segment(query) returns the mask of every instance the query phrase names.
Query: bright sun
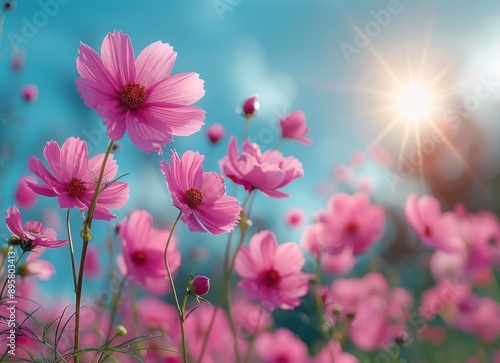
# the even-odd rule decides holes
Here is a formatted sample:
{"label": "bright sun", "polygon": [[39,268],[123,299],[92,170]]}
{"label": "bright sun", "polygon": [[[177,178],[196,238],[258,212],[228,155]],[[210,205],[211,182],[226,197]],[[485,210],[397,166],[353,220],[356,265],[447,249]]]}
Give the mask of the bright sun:
{"label": "bright sun", "polygon": [[400,94],[398,100],[398,108],[401,114],[405,119],[409,121],[414,122],[418,121],[428,116],[431,106],[431,99],[428,91],[424,88],[418,85],[413,85],[403,89]]}

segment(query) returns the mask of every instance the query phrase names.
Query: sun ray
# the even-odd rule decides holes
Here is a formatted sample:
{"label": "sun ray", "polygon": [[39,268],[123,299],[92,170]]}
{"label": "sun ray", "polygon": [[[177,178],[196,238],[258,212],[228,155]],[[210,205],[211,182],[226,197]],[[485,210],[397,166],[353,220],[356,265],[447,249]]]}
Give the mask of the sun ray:
{"label": "sun ray", "polygon": [[422,55],[420,61],[420,63],[418,73],[417,80],[421,80],[422,78],[428,51],[430,44],[433,26],[434,24],[435,16],[436,12],[434,11],[430,18],[430,22],[429,26],[423,46]]}
{"label": "sun ray", "polygon": [[415,142],[417,150],[418,163],[418,167],[420,175],[420,182],[422,190],[425,189],[424,171],[423,166],[423,162],[424,162],[423,158],[421,145],[420,138],[420,132],[419,128],[417,124],[414,124],[415,136]]}
{"label": "sun ray", "polygon": [[391,78],[397,85],[401,87],[402,85],[401,81],[390,67],[385,60],[376,49],[376,48],[371,45],[367,47],[374,56],[378,62]]}
{"label": "sun ray", "polygon": [[365,149],[364,152],[367,153],[371,151],[392,129],[396,126],[399,121],[400,117],[395,117],[389,124],[384,127],[384,128]]}
{"label": "sun ray", "polygon": [[449,150],[454,155],[470,177],[475,181],[479,183],[484,184],[482,180],[480,179],[472,168],[456,148],[450,141],[447,136],[442,133],[437,126],[430,122],[429,123],[434,131],[439,135],[442,141]]}
{"label": "sun ray", "polygon": [[407,143],[409,138],[411,126],[411,124],[407,123],[406,123],[402,141],[398,155],[398,160],[402,159],[403,153],[406,148]]}

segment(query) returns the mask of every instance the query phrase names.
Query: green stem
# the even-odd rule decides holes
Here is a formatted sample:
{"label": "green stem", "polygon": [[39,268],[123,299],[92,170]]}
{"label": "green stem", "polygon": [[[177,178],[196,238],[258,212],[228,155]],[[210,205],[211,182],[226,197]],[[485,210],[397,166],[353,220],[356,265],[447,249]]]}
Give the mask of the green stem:
{"label": "green stem", "polygon": [[[185,318],[184,315],[185,302],[183,302],[183,308],[180,306],[171,271],[168,261],[167,254],[168,248],[176,226],[182,215],[182,211],[179,211],[179,214],[174,222],[169,234],[164,253],[164,262],[166,267],[171,288],[176,306],[177,311],[179,316],[182,340],[182,349],[183,359],[184,363],[188,363],[187,349],[184,325]],[[184,300],[187,300],[186,296]]]}
{"label": "green stem", "polygon": [[[208,343],[208,338],[213,327],[216,315],[229,288],[230,277],[234,267],[234,258],[232,262],[230,258],[231,250],[230,246],[232,239],[232,235],[234,232],[229,233],[228,240],[226,247],[226,251],[224,261],[225,269],[224,267],[223,287],[218,297],[216,305],[211,316],[210,322],[207,330],[204,335],[202,347],[199,358],[196,362],[201,363]],[[234,256],[235,258],[245,238],[246,232],[248,227],[243,228],[241,234],[239,243],[235,252]],[[254,196],[253,189],[247,196],[242,206],[243,211],[253,194]],[[250,203],[249,210],[247,214],[247,218],[249,218],[252,203]],[[252,197],[252,202],[254,200]],[[228,305],[230,303],[228,300]],[[236,335],[234,338],[236,339]]]}
{"label": "green stem", "polygon": [[1,263],[0,264],[0,271],[3,271],[3,268],[5,264],[6,258],[7,260],[7,254],[8,256],[9,252],[13,251],[13,246],[9,245],[5,254],[2,259]]}
{"label": "green stem", "polygon": [[76,293],[77,280],[76,275],[76,268],[74,256],[74,247],[72,239],[71,229],[70,222],[70,213],[71,209],[68,208],[67,213],[66,219],[66,223],[68,239],[68,243],[70,254],[71,263],[72,269],[73,280],[74,292]]}
{"label": "green stem", "polygon": [[[98,196],[101,190],[101,185],[103,178],[108,158],[111,152],[114,142],[113,140],[110,140],[103,161],[93,197],[89,209],[87,216],[85,220],[80,234],[83,241],[82,252],[80,262],[78,278],[76,287],[75,310],[75,321],[74,344],[74,352],[77,353],[79,349],[80,329],[80,319],[81,301],[83,282],[84,269],[86,256],[89,242],[92,238],[91,229],[92,222],[97,202]],[[74,363],[79,363],[79,355],[75,354],[74,359]]]}
{"label": "green stem", "polygon": [[233,336],[233,347],[236,358],[236,362],[239,363],[241,362],[238,345],[238,338],[235,324],[234,319],[232,315],[231,298],[231,290],[228,288],[226,288],[227,310],[228,318]]}
{"label": "green stem", "polygon": [[[0,292],[0,300],[4,299],[3,298],[3,294],[6,286],[9,279],[7,278],[6,278],[4,283]],[[18,265],[23,256],[25,255],[26,251],[23,251],[17,260],[14,265],[14,267],[15,269]]]}

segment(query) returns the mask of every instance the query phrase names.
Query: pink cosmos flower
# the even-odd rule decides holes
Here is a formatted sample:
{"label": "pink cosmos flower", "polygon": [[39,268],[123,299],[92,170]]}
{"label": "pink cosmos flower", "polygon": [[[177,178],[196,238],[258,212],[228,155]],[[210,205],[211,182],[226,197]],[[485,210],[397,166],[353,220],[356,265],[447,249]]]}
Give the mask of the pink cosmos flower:
{"label": "pink cosmos flower", "polygon": [[474,214],[468,213],[464,208],[461,212],[460,207],[456,207],[453,216],[458,236],[463,242],[466,247],[466,265],[467,271],[471,272],[476,269],[494,265],[500,262],[500,223],[496,215],[490,212],[482,211]]}
{"label": "pink cosmos flower", "polygon": [[385,211],[381,206],[371,204],[368,196],[363,193],[358,193],[353,195],[341,194],[336,195],[329,200],[329,210],[319,212],[318,216],[319,222],[324,225],[326,236],[324,248],[332,254],[340,253],[347,246],[352,246],[352,253],[356,256],[366,251],[375,241],[381,237],[385,218]]}
{"label": "pink cosmos flower", "polygon": [[[43,184],[38,184],[27,181],[27,185],[37,194],[57,198],[61,208],[76,208],[87,211],[90,206],[97,184],[96,178],[100,173],[105,154],[99,154],[89,160],[86,142],[74,137],[69,137],[60,148],[57,142],[53,141],[47,142],[44,151],[44,155],[50,167],[51,173],[37,157],[33,156],[29,159],[28,168],[43,181]],[[122,208],[126,203],[129,196],[128,184],[121,181],[112,181],[118,171],[118,167],[111,154],[106,164],[103,180],[104,184],[98,197],[94,215],[94,219],[108,221],[117,217],[107,208]]]}
{"label": "pink cosmos flower", "polygon": [[182,213],[181,220],[188,225],[189,231],[207,232],[218,234],[232,231],[240,218],[241,206],[236,198],[225,195],[225,185],[222,176],[214,172],[203,172],[202,164],[205,157],[196,152],[190,151],[186,152],[181,158],[173,150],[170,166],[166,161],[162,161],[160,167],[166,180],[167,186],[172,196],[173,203]]}
{"label": "pink cosmos flower", "polygon": [[261,358],[260,363],[303,363],[308,361],[308,352],[307,345],[290,331],[284,328],[280,328],[272,333],[262,333],[257,339],[255,345],[256,354]]}
{"label": "pink cosmos flower", "polygon": [[297,110],[285,116],[281,116],[279,119],[279,123],[281,130],[281,137],[291,139],[297,140],[307,145],[311,145],[313,141],[305,137],[309,132],[309,128],[306,127],[306,117],[304,112],[300,110]]}
{"label": "pink cosmos flower", "polygon": [[490,342],[494,341],[500,334],[500,306],[497,301],[489,297],[480,297],[473,295],[471,295],[457,304],[458,309],[450,322],[450,324],[465,332],[479,336],[482,340]]}
{"label": "pink cosmos flower", "polygon": [[97,247],[93,246],[89,246],[87,252],[86,259],[84,267],[84,273],[86,277],[96,277],[100,276],[101,272],[101,266],[99,261],[101,254]]}
{"label": "pink cosmos flower", "polygon": [[37,86],[33,84],[27,84],[22,87],[21,93],[24,100],[29,103],[33,102],[37,99],[39,90]]}
{"label": "pink cosmos flower", "polygon": [[23,225],[22,217],[16,206],[8,208],[5,220],[7,227],[14,237],[19,238],[22,249],[31,250],[37,246],[52,248],[60,247],[66,244],[68,240],[57,240],[56,232],[53,229],[44,227],[39,221],[28,221]]}
{"label": "pink cosmos flower", "polygon": [[241,297],[235,299],[233,302],[233,315],[239,335],[246,336],[262,332],[272,325],[272,318],[271,314],[260,306],[252,303]]}
{"label": "pink cosmos flower", "polygon": [[300,305],[300,298],[307,294],[309,287],[309,275],[301,271],[305,261],[303,254],[299,246],[292,242],[285,243],[278,245],[276,237],[272,231],[263,231],[252,236],[248,247],[244,245],[238,253],[235,260],[235,271],[244,279],[237,284],[244,290],[249,298],[259,300],[267,308],[271,310],[278,308],[288,310]]}
{"label": "pink cosmos flower", "polygon": [[[146,290],[156,294],[165,294],[169,288],[168,276],[164,261],[164,252],[167,241],[169,235],[169,231],[165,229],[158,229],[153,226],[152,216],[147,211],[141,210],[136,210],[131,213],[129,217],[124,219],[120,225],[120,238],[122,246],[122,255],[118,256],[117,261],[121,273],[137,283],[143,286]],[[179,267],[181,262],[181,256],[176,247],[176,241],[172,236],[167,256],[172,273],[175,273]]]}
{"label": "pink cosmos flower", "polygon": [[325,304],[328,312],[338,303],[342,308],[343,313],[352,315],[349,326],[349,335],[354,344],[364,350],[370,351],[388,346],[393,343],[396,338],[406,331],[406,325],[410,315],[410,307],[413,301],[412,296],[405,290],[401,288],[390,289],[384,276],[378,273],[369,273],[362,278],[338,279],[332,283],[329,296]]}
{"label": "pink cosmos flower", "polygon": [[267,196],[275,198],[279,198],[288,197],[289,195],[276,189],[284,187],[294,180],[303,176],[302,164],[294,157],[284,157],[279,151],[273,150],[267,150],[262,154],[258,145],[245,140],[241,156],[239,154],[236,138],[232,136],[228,148],[228,153],[224,158],[219,161],[219,166],[224,174],[235,183],[244,186],[245,190],[250,191],[254,189],[259,189]]}
{"label": "pink cosmos flower", "polygon": [[225,134],[225,130],[223,125],[219,123],[215,123],[207,128],[206,133],[207,136],[209,140],[212,144],[216,144],[218,143],[224,138]]}
{"label": "pink cosmos flower", "polygon": [[86,105],[95,109],[107,127],[107,135],[114,140],[120,140],[127,130],[132,141],[141,151],[148,153],[154,150],[160,153],[161,147],[173,140],[173,136],[187,136],[199,131],[203,124],[205,111],[192,105],[204,96],[203,82],[197,74],[192,72],[173,75],[171,73],[177,54],[168,43],[156,42],[146,47],[135,60],[134,53],[129,36],[116,30],[103,39],[100,57],[93,49],[84,43],[80,45],[77,61],[77,69],[81,77],[76,79],[77,89]]}
{"label": "pink cosmos flower", "polygon": [[356,262],[356,259],[352,252],[352,246],[347,246],[339,253],[331,254],[326,243],[326,234],[324,224],[318,223],[313,225],[306,227],[301,238],[301,243],[304,249],[308,251],[313,257],[321,263],[321,267],[325,272],[333,274],[345,274],[352,270]]}
{"label": "pink cosmos flower", "polygon": [[423,317],[428,320],[432,319],[436,314],[450,315],[445,313],[447,311],[456,311],[456,306],[471,294],[471,286],[462,280],[455,278],[451,279],[445,279],[440,281],[434,286],[423,292],[421,299],[421,304],[419,308],[419,314]]}
{"label": "pink cosmos flower", "polygon": [[359,363],[358,359],[354,356],[348,353],[342,351],[342,345],[337,341],[330,341],[313,359],[311,363],[329,363],[333,362],[338,363]]}
{"label": "pink cosmos flower", "polygon": [[16,203],[23,208],[30,209],[35,205],[37,199],[37,195],[32,189],[27,186],[26,182],[28,181],[33,183],[37,181],[33,176],[29,175],[28,176],[24,176],[19,179],[16,189],[15,193],[15,197]]}
{"label": "pink cosmos flower", "polygon": [[463,252],[465,246],[458,236],[456,227],[453,220],[453,214],[449,213],[441,213],[441,209],[438,200],[429,196],[424,196],[417,200],[417,195],[413,194],[408,197],[405,207],[406,217],[409,223],[424,244],[432,247],[441,249],[448,252]]}
{"label": "pink cosmos flower", "polygon": [[19,275],[22,277],[34,276],[42,280],[49,280],[56,272],[54,267],[51,262],[44,260],[38,258],[44,253],[46,248],[40,248],[40,247],[30,253],[25,262],[19,265],[18,270]]}
{"label": "pink cosmos flower", "polygon": [[[213,326],[208,337],[208,341],[202,362],[212,363],[221,362],[235,362],[234,356],[233,344],[234,340],[226,313],[223,309],[218,309],[214,321]],[[198,359],[201,353],[204,337],[209,327],[214,308],[213,306],[201,305],[201,307],[192,312],[185,323],[186,336],[188,336],[187,346],[188,350],[194,359]],[[241,346],[238,352],[242,352]]]}

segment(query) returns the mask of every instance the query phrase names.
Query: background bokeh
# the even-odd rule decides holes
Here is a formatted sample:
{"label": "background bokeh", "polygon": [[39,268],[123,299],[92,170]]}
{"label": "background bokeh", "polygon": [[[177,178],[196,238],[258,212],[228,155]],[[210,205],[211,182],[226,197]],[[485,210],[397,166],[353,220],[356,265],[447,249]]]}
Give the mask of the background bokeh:
{"label": "background bokeh", "polygon": [[[206,125],[222,123],[228,133],[242,138],[244,121],[237,109],[246,97],[256,93],[260,95],[261,110],[250,126],[250,138],[264,149],[276,147],[280,139],[276,123],[279,116],[301,108],[306,114],[313,146],[284,141],[280,147],[284,154],[297,156],[304,164],[305,176],[285,189],[292,197],[276,201],[258,194],[254,211],[254,228],[273,227],[280,241],[299,241],[301,229],[293,230],[286,225],[284,215],[291,207],[302,207],[310,223],[316,210],[326,207],[327,197],[337,191],[354,192],[367,179],[374,200],[387,206],[398,218],[388,219],[386,236],[378,248],[387,253],[398,238],[408,238],[398,227],[405,198],[412,192],[435,194],[449,210],[459,201],[472,210],[499,208],[494,191],[500,168],[500,126],[498,122],[500,67],[500,4],[496,1],[469,2],[445,1],[372,1],[210,0],[199,2],[96,0],[17,1],[17,7],[5,15],[0,51],[0,138],[1,144],[0,211],[14,203],[13,193],[19,177],[28,173],[27,160],[32,154],[41,157],[46,140],[56,140],[61,144],[71,135],[87,140],[92,155],[106,151],[107,140],[99,116],[82,102],[74,83],[77,74],[75,63],[80,40],[98,49],[106,33],[119,29],[130,35],[137,55],[147,45],[158,40],[170,43],[178,53],[174,73],[192,71],[199,73],[205,81],[206,96],[197,104],[206,110]],[[443,114],[473,95],[482,78],[490,81],[491,90],[464,119],[450,140],[460,157],[441,142],[425,157],[422,166],[403,174],[401,167],[415,148],[410,141],[402,150],[405,126],[403,122],[382,133],[395,116],[389,100],[397,94],[397,83],[407,84],[411,77],[434,88]],[[206,127],[191,137],[177,137],[163,156],[143,154],[124,137],[116,154],[121,173],[131,173],[126,177],[131,189],[130,200],[126,208],[117,212],[120,221],[131,209],[144,208],[152,212],[158,226],[169,225],[176,215],[159,168],[160,159],[170,158],[169,148],[175,148],[180,153],[192,148],[206,155],[205,170],[218,170],[217,161],[225,154],[228,137],[214,147],[205,136]],[[225,238],[191,233],[182,225],[178,231],[179,247],[184,253],[198,245],[215,255],[223,249]],[[71,291],[65,250],[52,253],[58,270],[55,278],[44,286],[48,293]],[[40,198],[36,208],[22,213],[29,219],[55,218],[41,212],[51,209],[62,221],[64,215],[53,198]],[[21,85],[35,83],[41,91],[36,102],[27,105],[21,98]],[[393,160],[385,167],[374,162],[371,151],[381,147]],[[12,72],[11,59],[15,50],[24,53],[27,60],[19,73]],[[343,164],[355,173],[347,183],[336,180],[334,170]],[[357,28],[365,29],[372,26],[368,46],[356,46]],[[95,244],[99,249],[106,235],[106,224],[96,222]],[[184,273],[193,268],[208,275],[214,264],[184,264]],[[352,155],[359,152],[366,157],[361,166],[352,165]],[[355,48],[355,52],[346,57],[345,44]],[[78,230],[79,216],[73,213],[74,230]],[[7,237],[7,229],[0,227],[1,237]],[[43,24],[29,29],[28,22]],[[431,132],[423,126],[421,137]],[[62,223],[58,228],[60,235],[65,235]]]}

